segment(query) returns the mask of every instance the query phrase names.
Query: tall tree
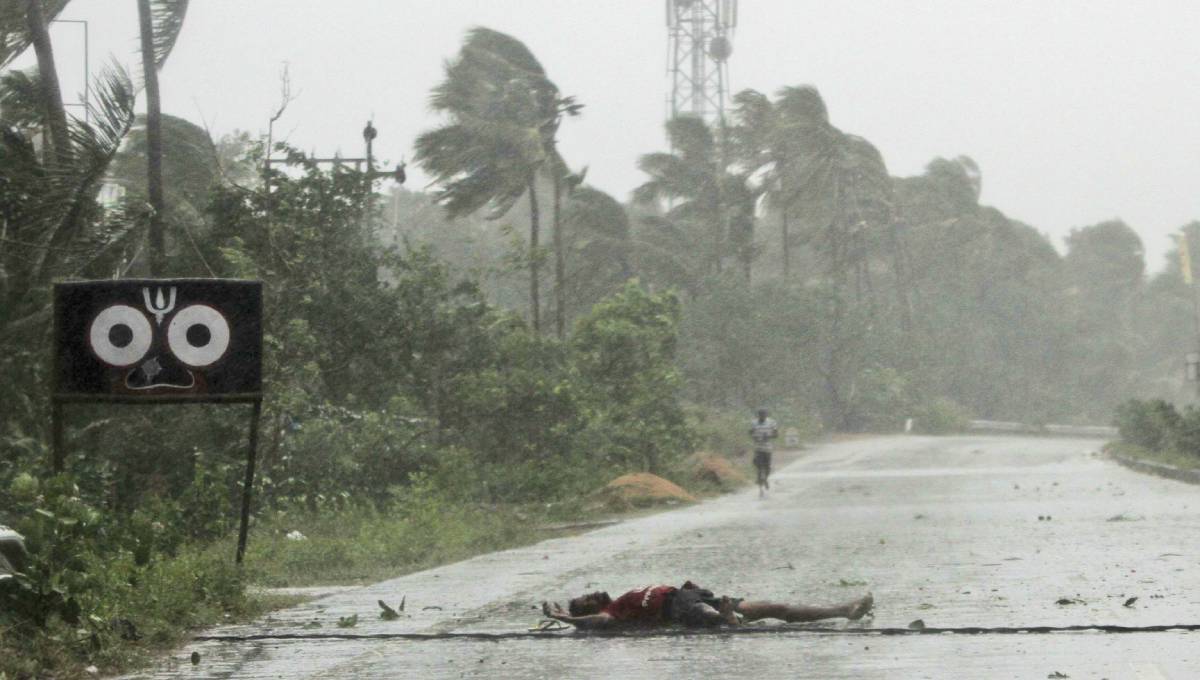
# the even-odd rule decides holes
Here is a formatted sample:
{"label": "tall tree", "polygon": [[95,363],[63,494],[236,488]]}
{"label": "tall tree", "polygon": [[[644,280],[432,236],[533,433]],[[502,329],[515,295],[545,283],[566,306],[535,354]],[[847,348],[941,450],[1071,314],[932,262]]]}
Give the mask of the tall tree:
{"label": "tall tree", "polygon": [[147,99],[146,129],[147,147],[147,194],[152,210],[149,227],[150,267],[153,276],[162,276],[166,270],[165,216],[166,209],[162,175],[162,118],[158,74],[178,38],[188,6],[188,0],[138,0],[138,5],[143,76]]}
{"label": "tall tree", "polygon": [[503,217],[522,196],[528,197],[530,216],[529,256],[531,317],[534,328],[540,330],[540,209],[537,177],[554,155],[554,136],[563,115],[574,115],[580,108],[571,98],[560,97],[558,88],[548,79],[542,66],[523,43],[503,33],[481,27],[470,30],[457,57],[446,65],[446,78],[432,90],[431,107],[449,116],[448,124],[420,135],[416,143],[417,159],[439,187],[435,198],[454,217],[485,209],[489,219]]}
{"label": "tall tree", "polygon": [[52,46],[48,31],[48,23],[41,0],[26,0],[26,18],[29,40],[33,47],[37,58],[39,75],[38,80],[41,88],[43,105],[46,111],[46,121],[49,132],[50,146],[53,150],[57,163],[64,165],[69,162],[71,153],[67,118],[57,75]]}
{"label": "tall tree", "polygon": [[713,130],[702,119],[682,115],[667,122],[667,136],[673,151],[645,154],[639,160],[639,167],[650,178],[634,190],[634,201],[657,212],[642,219],[649,232],[647,240],[660,243],[659,251],[686,280],[679,282],[694,295],[698,293],[704,279],[722,272],[725,258],[732,255],[741,262],[747,273],[752,254],[752,237],[754,195],[747,189],[745,176],[731,171],[726,154]]}

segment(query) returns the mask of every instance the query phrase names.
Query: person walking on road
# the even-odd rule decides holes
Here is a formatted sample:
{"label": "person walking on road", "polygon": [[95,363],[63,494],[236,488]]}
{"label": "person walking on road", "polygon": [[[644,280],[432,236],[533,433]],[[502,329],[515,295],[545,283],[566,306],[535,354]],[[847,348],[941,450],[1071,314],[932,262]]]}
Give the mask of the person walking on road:
{"label": "person walking on road", "polygon": [[860,619],[872,611],[874,601],[870,592],[860,598],[833,606],[792,605],[766,601],[746,601],[741,598],[719,597],[687,580],[681,587],[660,585],[643,587],[631,590],[614,599],[607,592],[597,591],[570,600],[566,611],[557,603],[542,602],[543,615],[586,630],[637,627],[651,627],[678,624],[691,627],[736,626],[743,622],[772,618],[790,622],[809,622],[832,618]]}
{"label": "person walking on road", "polygon": [[761,498],[769,488],[769,477],[771,470],[772,455],[773,449],[771,441],[778,437],[778,427],[776,421],[768,417],[768,410],[764,408],[757,409],[756,417],[752,422],[749,432],[754,444],[754,463],[757,473],[757,481]]}

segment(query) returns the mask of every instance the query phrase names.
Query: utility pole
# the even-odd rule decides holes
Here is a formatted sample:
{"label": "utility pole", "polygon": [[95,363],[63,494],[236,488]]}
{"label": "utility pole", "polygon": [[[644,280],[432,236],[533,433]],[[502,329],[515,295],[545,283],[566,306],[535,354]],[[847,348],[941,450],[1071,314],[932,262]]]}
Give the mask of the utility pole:
{"label": "utility pole", "polygon": [[[377,137],[378,133],[369,120],[362,133],[365,143],[366,156],[360,157],[344,158],[336,154],[332,157],[311,157],[306,159],[307,162],[317,166],[327,166],[339,167],[345,165],[353,165],[356,172],[362,172],[366,183],[369,189],[374,180],[389,177],[401,185],[406,181],[406,162],[401,162],[392,170],[374,170],[373,140]],[[264,176],[266,183],[266,192],[270,193],[270,175],[268,171],[272,165],[287,164],[293,162],[288,158],[273,158],[268,155],[264,160]]]}

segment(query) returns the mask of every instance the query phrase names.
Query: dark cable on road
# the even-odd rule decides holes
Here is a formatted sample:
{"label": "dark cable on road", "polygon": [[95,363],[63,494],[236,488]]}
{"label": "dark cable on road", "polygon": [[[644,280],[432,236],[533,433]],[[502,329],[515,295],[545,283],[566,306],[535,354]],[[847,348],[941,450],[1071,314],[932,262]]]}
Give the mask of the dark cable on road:
{"label": "dark cable on road", "polygon": [[1200,631],[1200,624],[1183,624],[1136,626],[1086,624],[1062,626],[981,627],[975,626],[915,629],[903,628],[855,628],[839,629],[787,627],[783,626],[700,629],[674,629],[589,632],[576,631],[566,634],[546,632],[476,633],[469,632],[352,634],[348,633],[221,635],[205,635],[193,637],[193,641],[239,642],[277,640],[409,640],[413,641],[466,640],[495,641],[537,639],[570,639],[606,637],[631,638],[685,637],[709,635],[800,634],[823,635],[889,636],[943,635],[948,634],[976,635],[1041,634],[1090,632],[1116,634]]}

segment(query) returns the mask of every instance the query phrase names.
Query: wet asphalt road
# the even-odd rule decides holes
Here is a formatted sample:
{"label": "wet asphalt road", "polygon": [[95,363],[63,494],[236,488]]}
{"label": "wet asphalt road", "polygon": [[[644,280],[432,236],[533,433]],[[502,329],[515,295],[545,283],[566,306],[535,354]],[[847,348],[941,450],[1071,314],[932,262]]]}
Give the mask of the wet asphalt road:
{"label": "wet asphalt road", "polygon": [[[1010,634],[890,636],[847,634],[862,628],[904,628],[916,618],[936,628],[1094,625],[1149,626],[1200,623],[1200,487],[1134,473],[1096,456],[1096,440],[971,437],[894,437],[853,440],[817,447],[776,473],[771,497],[759,501],[754,490],[593,531],[328,595],[250,626],[222,628],[208,634],[269,636],[255,641],[196,641],[139,678],[722,678],[1046,678],[1200,679],[1200,632]],[[601,587],[615,593],[647,583],[679,583],[688,577],[720,593],[817,603],[840,601],[873,590],[878,605],[874,621],[783,627],[765,633],[601,638],[563,632],[536,639],[394,639],[364,637],[401,633],[521,633],[540,621],[537,603]],[[407,616],[391,623],[378,618],[377,598],[396,603],[407,595]],[[360,615],[355,628],[337,628],[339,616]],[[352,638],[279,639],[293,634]],[[193,650],[202,654],[199,666],[187,659]]]}

